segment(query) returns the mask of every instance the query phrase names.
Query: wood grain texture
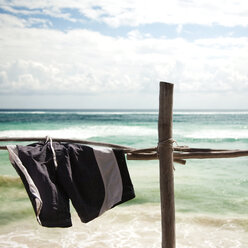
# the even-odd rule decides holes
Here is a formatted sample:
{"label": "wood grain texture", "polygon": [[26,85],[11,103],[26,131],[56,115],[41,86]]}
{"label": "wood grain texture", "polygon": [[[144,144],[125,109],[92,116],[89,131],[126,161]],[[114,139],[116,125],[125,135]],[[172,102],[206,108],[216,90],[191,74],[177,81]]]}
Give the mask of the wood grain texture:
{"label": "wood grain texture", "polygon": [[[158,147],[160,170],[160,187],[161,209],[162,238],[162,248],[175,248],[175,215],[174,194],[173,153],[172,143],[166,141],[172,139],[173,108],[173,84],[162,82],[160,82],[159,110],[159,111],[158,132],[159,143]],[[164,145],[160,145],[161,142]]]}

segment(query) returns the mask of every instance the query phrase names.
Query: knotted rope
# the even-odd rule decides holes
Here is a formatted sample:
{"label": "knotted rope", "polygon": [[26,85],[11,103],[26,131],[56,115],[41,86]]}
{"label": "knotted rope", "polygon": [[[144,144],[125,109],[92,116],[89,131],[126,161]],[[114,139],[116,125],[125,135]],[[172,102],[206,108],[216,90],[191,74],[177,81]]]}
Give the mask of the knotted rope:
{"label": "knotted rope", "polygon": [[157,149],[157,154],[159,158],[159,151],[160,147],[165,147],[167,149],[171,149],[172,151],[174,150],[173,145],[175,142],[178,147],[178,143],[172,138],[169,138],[169,139],[158,142]]}

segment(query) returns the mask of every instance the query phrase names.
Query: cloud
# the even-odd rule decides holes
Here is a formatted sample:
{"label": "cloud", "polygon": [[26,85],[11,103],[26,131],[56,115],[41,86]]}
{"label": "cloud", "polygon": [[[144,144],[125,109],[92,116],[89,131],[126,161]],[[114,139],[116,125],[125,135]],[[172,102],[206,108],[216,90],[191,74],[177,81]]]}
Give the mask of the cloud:
{"label": "cloud", "polygon": [[[14,13],[18,12],[27,12],[28,9],[36,12],[42,9],[44,14],[56,17],[60,17],[66,19],[76,21],[71,13],[71,10],[76,10],[84,16],[92,20],[105,23],[113,27],[128,26],[135,26],[156,23],[160,23],[182,25],[189,24],[212,25],[217,24],[223,26],[233,27],[236,26],[248,26],[248,21],[247,17],[248,11],[248,5],[246,1],[242,1],[230,0],[231,1],[221,0],[217,1],[213,0],[203,0],[199,1],[195,0],[177,0],[171,1],[155,0],[151,1],[145,0],[125,0],[121,1],[109,0],[97,0],[93,1],[89,0],[80,1],[76,0],[67,1],[47,0],[39,0],[35,1],[29,0],[2,0],[2,7]],[[17,10],[14,7],[26,8]]]}
{"label": "cloud", "polygon": [[171,39],[161,38],[155,38],[141,34],[138,30],[134,30],[125,37],[112,37],[84,29],[72,30],[64,32],[49,29],[27,28],[24,20],[4,14],[0,20],[6,24],[1,27],[2,37],[0,41],[1,52],[0,63],[0,94],[96,94],[122,92],[139,92],[154,93],[157,88],[157,83],[161,80],[175,82],[178,92],[248,92],[248,74],[246,66],[248,62],[247,54],[248,50],[248,38],[227,38],[223,37],[212,39],[200,39],[193,41],[189,41],[182,38]]}
{"label": "cloud", "polygon": [[11,15],[5,14],[0,14],[0,28],[3,27],[20,28],[24,28],[26,25],[26,21],[24,20]]}

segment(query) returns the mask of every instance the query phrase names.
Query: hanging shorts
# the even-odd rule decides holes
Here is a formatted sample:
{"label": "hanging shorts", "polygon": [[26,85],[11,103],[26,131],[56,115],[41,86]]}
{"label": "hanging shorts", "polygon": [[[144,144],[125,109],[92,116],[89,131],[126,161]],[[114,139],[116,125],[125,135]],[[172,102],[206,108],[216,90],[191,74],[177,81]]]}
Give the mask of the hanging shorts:
{"label": "hanging shorts", "polygon": [[44,143],[36,143],[25,146],[7,146],[12,164],[21,178],[29,197],[35,212],[38,221],[42,226],[51,227],[69,227],[72,225],[71,220],[69,200],[70,199],[82,222],[86,223],[101,215],[107,210],[117,205],[127,201],[135,197],[133,186],[128,171],[124,154],[122,150],[99,147],[92,147],[79,144],[75,144],[52,142],[51,140]]}

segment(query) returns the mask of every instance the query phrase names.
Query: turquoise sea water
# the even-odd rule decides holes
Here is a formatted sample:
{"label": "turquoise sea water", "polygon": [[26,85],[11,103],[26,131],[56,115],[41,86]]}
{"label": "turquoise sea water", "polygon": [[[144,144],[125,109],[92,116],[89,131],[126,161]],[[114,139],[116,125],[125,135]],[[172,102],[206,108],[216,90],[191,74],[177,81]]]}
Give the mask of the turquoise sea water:
{"label": "turquoise sea water", "polygon": [[[248,247],[248,157],[223,159],[188,160],[186,165],[175,165],[175,195],[178,241],[180,247]],[[157,143],[157,128],[158,112],[151,110],[93,110],[0,110],[0,137],[41,137],[45,136],[94,140],[130,146],[138,148],[154,147]],[[95,243],[99,238],[95,233],[87,236],[96,237],[83,246],[74,246],[80,243],[81,237],[74,229],[74,239],[69,243],[62,238],[61,230],[56,236],[53,230],[48,233],[43,227],[40,235],[47,235],[51,243],[62,242],[59,247],[106,247],[149,247],[159,247],[160,235],[158,161],[127,161],[130,173],[136,192],[136,199],[121,206],[97,220],[98,225],[103,221],[111,222],[115,213],[122,218],[123,225],[120,227],[135,236],[136,243],[121,245],[114,245],[110,238],[100,245]],[[178,144],[192,147],[238,149],[248,149],[248,111],[180,110],[175,110],[173,118],[173,135]],[[32,247],[33,242],[37,241],[35,237],[31,241],[26,239],[25,232],[21,234],[13,234],[13,226],[25,226],[30,232],[40,230],[36,222],[31,205],[15,171],[9,163],[7,151],[0,151],[0,231],[0,247]],[[145,232],[151,238],[145,240],[141,239]],[[190,237],[190,235],[199,237],[194,243]],[[94,222],[87,231],[96,228]],[[135,214],[133,218],[126,218],[131,215],[135,209]],[[82,224],[75,220],[80,230]],[[205,231],[210,232],[210,236],[203,235]],[[99,229],[100,234],[104,236],[104,231]],[[123,233],[114,236],[122,238]],[[112,230],[113,234],[118,228]],[[43,238],[39,236],[39,241]]]}

